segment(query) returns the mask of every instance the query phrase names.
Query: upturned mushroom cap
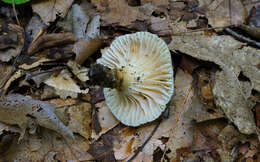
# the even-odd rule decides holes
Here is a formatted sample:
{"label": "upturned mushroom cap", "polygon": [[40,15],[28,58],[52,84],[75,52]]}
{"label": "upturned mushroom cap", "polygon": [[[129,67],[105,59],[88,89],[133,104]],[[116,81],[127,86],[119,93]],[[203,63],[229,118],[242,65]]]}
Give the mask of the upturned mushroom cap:
{"label": "upturned mushroom cap", "polygon": [[159,117],[161,113],[165,110],[167,104],[170,100],[174,90],[174,85],[172,64],[170,52],[165,42],[156,35],[146,32],[138,32],[138,33],[121,36],[114,40],[109,48],[105,50],[101,58],[96,61],[98,63],[108,67],[108,68],[116,70],[117,75],[120,85],[116,89],[104,88],[104,95],[108,106],[117,119],[121,121],[124,125],[135,126],[152,121]]}

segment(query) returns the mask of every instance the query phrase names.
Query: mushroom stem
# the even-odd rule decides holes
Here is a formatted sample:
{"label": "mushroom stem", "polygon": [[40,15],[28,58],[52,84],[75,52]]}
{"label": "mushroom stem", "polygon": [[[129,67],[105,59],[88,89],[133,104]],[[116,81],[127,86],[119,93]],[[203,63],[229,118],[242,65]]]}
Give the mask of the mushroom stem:
{"label": "mushroom stem", "polygon": [[118,79],[117,74],[117,70],[111,69],[108,68],[100,64],[95,64],[93,65],[92,65],[89,71],[89,74],[88,74],[90,81],[90,85],[97,85],[101,86],[105,88],[119,88],[120,86],[120,81]]}

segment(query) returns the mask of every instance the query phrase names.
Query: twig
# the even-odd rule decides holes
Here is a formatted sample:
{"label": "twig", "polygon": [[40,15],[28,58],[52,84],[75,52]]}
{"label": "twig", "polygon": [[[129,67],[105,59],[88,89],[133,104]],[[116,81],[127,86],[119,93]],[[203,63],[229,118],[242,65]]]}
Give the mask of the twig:
{"label": "twig", "polygon": [[167,34],[162,34],[159,36],[180,36],[184,34],[198,32],[208,30],[221,29],[235,26],[233,25],[229,25],[227,26],[215,27],[203,28],[189,31],[179,32]]}
{"label": "twig", "polygon": [[67,67],[57,67],[47,70],[34,73],[30,74],[31,75],[27,77],[26,80],[29,80],[38,75],[40,75],[46,73],[52,72],[64,69]]}
{"label": "twig", "polygon": [[158,128],[162,120],[163,119],[160,119],[157,124],[154,128],[150,135],[149,136],[146,140],[142,145],[143,146],[138,147],[138,148],[135,153],[127,162],[131,162],[139,153],[140,152],[142,151],[145,146],[149,141],[152,137]]}
{"label": "twig", "polygon": [[45,28],[43,26],[41,29],[35,37],[31,43],[33,43],[39,39],[44,33],[45,32]]}
{"label": "twig", "polygon": [[18,25],[21,26],[20,22],[17,16],[17,12],[16,12],[14,0],[12,0],[12,6],[15,17]]}
{"label": "twig", "polygon": [[235,37],[240,40],[252,45],[257,47],[260,48],[260,42],[258,42],[242,35],[237,33],[237,32],[234,31],[230,28],[228,27],[224,29],[227,33]]}

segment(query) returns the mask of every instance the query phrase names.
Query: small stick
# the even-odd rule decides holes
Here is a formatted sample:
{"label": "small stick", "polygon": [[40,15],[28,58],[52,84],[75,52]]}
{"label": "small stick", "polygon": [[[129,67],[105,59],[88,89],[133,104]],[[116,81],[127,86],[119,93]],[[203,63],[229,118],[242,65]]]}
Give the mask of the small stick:
{"label": "small stick", "polygon": [[17,16],[17,12],[16,12],[14,0],[12,0],[12,6],[15,17],[18,25],[21,26],[20,22]]}
{"label": "small stick", "polygon": [[133,159],[134,161],[134,159],[139,153],[140,152],[142,151],[145,146],[149,141],[152,137],[158,128],[162,120],[163,119],[160,119],[157,124],[154,128],[153,130],[149,136],[143,144],[139,147],[138,148],[135,153],[127,162],[131,162]]}
{"label": "small stick", "polygon": [[238,39],[239,39],[247,43],[255,46],[259,48],[260,48],[260,42],[255,41],[249,38],[239,34],[228,27],[224,29],[226,32],[235,37]]}
{"label": "small stick", "polygon": [[33,43],[39,39],[44,33],[45,32],[45,28],[43,26],[41,29],[35,37],[31,43]]}

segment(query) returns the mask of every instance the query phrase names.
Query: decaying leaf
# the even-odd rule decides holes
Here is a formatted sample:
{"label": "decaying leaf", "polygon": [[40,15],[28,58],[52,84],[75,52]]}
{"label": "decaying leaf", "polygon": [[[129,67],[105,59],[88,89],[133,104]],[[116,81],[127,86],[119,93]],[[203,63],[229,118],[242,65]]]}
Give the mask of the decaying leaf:
{"label": "decaying leaf", "polygon": [[73,5],[72,8],[72,14],[74,18],[72,22],[73,29],[73,33],[76,35],[79,40],[78,42],[74,44],[73,52],[75,52],[76,56],[75,61],[79,64],[83,64],[86,59],[91,55],[95,53],[101,46],[102,45],[102,41],[100,39],[100,17],[101,16],[97,15],[93,17],[90,17],[86,11],[84,12],[82,7],[78,5]]}
{"label": "decaying leaf", "polygon": [[17,25],[13,24],[8,24],[4,22],[1,22],[0,25],[0,60],[4,62],[8,62],[9,61],[14,57],[16,57],[22,50],[24,43],[24,32],[23,28]]}
{"label": "decaying leaf", "polygon": [[230,25],[239,25],[245,22],[245,21],[247,14],[246,10],[241,0],[232,0],[232,2],[229,1],[231,0],[216,0],[212,1],[204,0],[200,0],[200,4],[202,8],[206,8],[206,15],[208,19],[210,25],[211,25],[214,27],[222,27]]}
{"label": "decaying leaf", "polygon": [[190,36],[186,36],[178,37],[174,37],[169,47],[170,49],[174,50],[178,50],[184,53],[201,60],[213,62],[221,67],[223,71],[217,74],[217,76],[214,95],[215,100],[225,113],[228,118],[236,124],[239,129],[242,133],[250,134],[256,132],[256,129],[254,119],[251,110],[250,110],[254,104],[250,104],[249,105],[250,101],[247,95],[251,93],[251,88],[244,89],[243,83],[238,80],[239,73],[242,73],[249,78],[251,86],[256,90],[260,91],[260,71],[257,66],[259,65],[260,57],[260,50],[250,47],[243,46],[243,43],[239,42],[228,36],[213,36],[209,37],[196,35],[197,36]]}
{"label": "decaying leaf", "polygon": [[132,25],[130,24],[136,20],[144,20],[146,16],[145,14],[139,11],[139,7],[135,7],[129,6],[127,2],[125,1],[111,0],[105,1],[93,0],[92,3],[97,6],[97,8],[101,13],[102,14],[101,16],[102,24],[105,25],[114,24],[118,24],[123,26]]}
{"label": "decaying leaf", "polygon": [[10,86],[12,82],[23,76],[24,76],[25,72],[24,74],[24,71],[20,70],[17,70],[12,76],[9,77],[11,78],[7,78],[8,80],[4,83],[3,81],[3,88],[1,89],[3,94],[5,94]]}
{"label": "decaying leaf", "polygon": [[77,39],[74,34],[70,33],[56,33],[52,34],[47,34],[42,36],[38,39],[30,44],[29,48],[28,49],[28,54],[31,55],[39,51],[40,50],[56,46],[61,45],[72,43],[74,43]]}
{"label": "decaying leaf", "polygon": [[72,77],[70,73],[67,69],[63,69],[57,76],[53,75],[49,78],[44,81],[44,83],[50,86],[55,88],[56,89],[56,93],[62,98],[65,99],[69,96],[73,98],[76,98],[79,93],[83,93],[84,94],[88,93],[88,89],[81,90],[81,89],[71,77]]}
{"label": "decaying leaf", "polygon": [[41,135],[31,135],[26,141],[22,141],[19,145],[17,142],[13,142],[11,146],[5,154],[4,156],[1,156],[1,160],[8,161],[13,161],[17,160],[24,161],[49,161],[47,160],[54,161],[64,161],[68,160],[75,161],[84,161],[93,160],[93,158],[90,154],[86,152],[89,148],[88,141],[81,137],[76,135],[74,141],[66,141],[54,132],[47,129],[42,128],[40,134]]}
{"label": "decaying leaf", "polygon": [[76,44],[75,42],[73,50],[76,54],[76,59],[75,59],[78,64],[83,64],[85,60],[100,48],[102,44],[102,41],[99,39],[93,39],[90,38],[86,39],[80,39]]}
{"label": "decaying leaf", "polygon": [[9,132],[8,131],[15,133],[21,133],[21,131],[18,127],[9,125],[4,123],[0,122],[0,135],[5,131]]}
{"label": "decaying leaf", "polygon": [[[252,88],[249,82],[240,82],[240,85],[237,85],[237,81],[236,83],[237,78],[235,78],[228,72],[223,71],[221,72],[216,73],[216,80],[214,88],[213,87],[213,92],[217,106],[221,107],[223,111],[224,111],[226,115],[238,128],[241,132],[247,134],[251,134],[256,132],[256,125],[255,125],[253,113],[251,112],[251,108],[253,108],[254,104],[249,99],[250,91],[251,93]],[[249,95],[248,94],[246,95],[249,91]]]}
{"label": "decaying leaf", "polygon": [[70,106],[68,109],[68,112],[70,120],[68,126],[68,128],[72,130],[74,132],[78,133],[82,136],[87,140],[90,138],[91,130],[90,126],[91,120],[91,105],[88,103],[79,103],[74,106]]}
{"label": "decaying leaf", "polygon": [[89,80],[88,73],[89,69],[85,67],[82,67],[74,61],[68,61],[67,65],[70,67],[73,73],[80,81],[85,82],[88,80]]}
{"label": "decaying leaf", "polygon": [[38,15],[36,15],[32,16],[32,17],[27,25],[26,24],[25,31],[27,39],[32,40],[36,37],[36,35],[40,32],[43,27],[44,29],[44,24],[41,19]]}
{"label": "decaying leaf", "polygon": [[83,38],[87,37],[86,36],[86,34],[87,26],[90,20],[90,18],[87,14],[85,10],[84,12],[83,10],[78,4],[74,4],[72,7],[72,15],[73,17],[72,22],[73,28],[73,32],[78,39]]}
{"label": "decaying leaf", "polygon": [[34,100],[28,97],[17,94],[12,94],[7,96],[3,99],[1,99],[0,104],[1,109],[0,110],[0,121],[1,121],[8,124],[15,125],[19,125],[23,132],[20,137],[20,139],[22,139],[24,135],[29,120],[31,119],[35,119],[40,126],[54,130],[59,133],[66,137],[70,137],[74,138],[74,136],[70,129],[67,128],[57,117],[54,112],[55,108],[56,105],[50,103],[37,100]]}
{"label": "decaying leaf", "polygon": [[40,16],[44,23],[48,25],[51,22],[55,21],[57,16],[57,15],[64,18],[65,17],[73,2],[73,0],[49,0],[47,1],[33,1],[32,4],[32,8],[34,12],[35,12]]}
{"label": "decaying leaf", "polygon": [[119,122],[113,115],[107,106],[105,102],[106,101],[104,101],[97,104],[96,105],[97,108],[99,108],[98,111],[98,118],[101,128],[101,132],[97,135],[93,130],[92,133],[91,138],[95,139],[96,140],[102,135],[119,124]]}

